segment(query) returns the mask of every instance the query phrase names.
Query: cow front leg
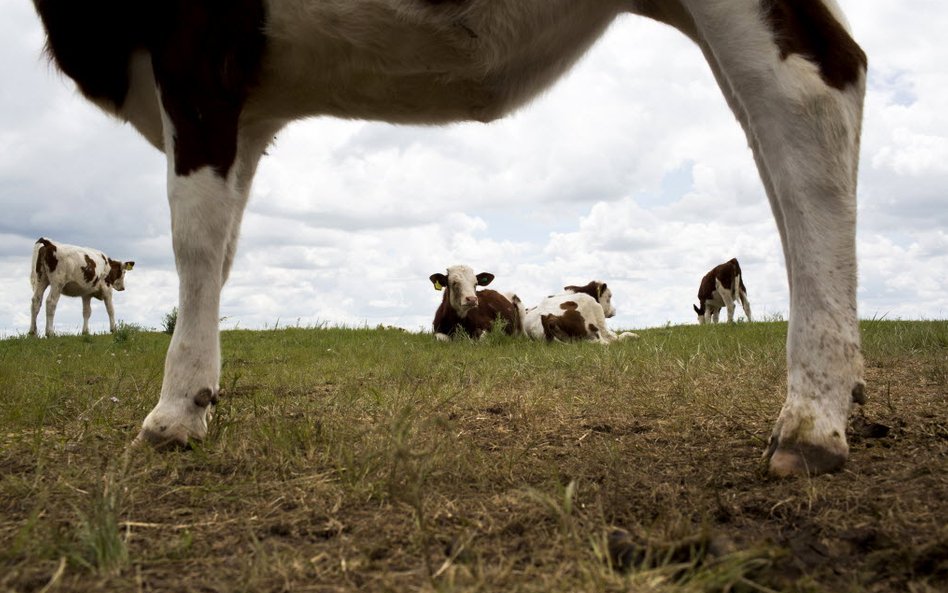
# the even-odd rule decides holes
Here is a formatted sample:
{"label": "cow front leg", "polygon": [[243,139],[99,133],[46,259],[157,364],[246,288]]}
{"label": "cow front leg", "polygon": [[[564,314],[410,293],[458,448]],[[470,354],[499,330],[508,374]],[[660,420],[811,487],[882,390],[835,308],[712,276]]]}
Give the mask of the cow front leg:
{"label": "cow front leg", "polygon": [[861,392],[863,371],[856,306],[856,266],[855,247],[856,179],[866,68],[865,56],[850,36],[835,6],[821,2],[781,3],[736,2],[711,3],[700,0],[683,0],[697,37],[733,110],[743,125],[781,233],[790,288],[790,314],[787,343],[788,393],[765,454],[771,473],[778,476],[825,473],[841,468],[849,454],[845,433],[852,400]]}
{"label": "cow front leg", "polygon": [[109,320],[110,333],[115,333],[117,327],[112,296],[111,292],[107,292],[103,297],[104,304]]}
{"label": "cow front leg", "polygon": [[[82,296],[82,306],[83,320],[82,335],[89,335],[89,319],[91,316],[91,300],[92,296]],[[111,331],[114,331],[114,324],[110,323]]]}
{"label": "cow front leg", "polygon": [[164,376],[158,405],[146,416],[139,438],[156,445],[173,444],[184,445],[191,439],[201,440],[206,436],[209,407],[216,402],[219,389],[220,355],[218,324],[223,261],[230,224],[235,219],[232,183],[210,168],[206,167],[188,175],[174,177],[169,184],[174,254],[179,278],[179,300],[177,321],[164,365]]}

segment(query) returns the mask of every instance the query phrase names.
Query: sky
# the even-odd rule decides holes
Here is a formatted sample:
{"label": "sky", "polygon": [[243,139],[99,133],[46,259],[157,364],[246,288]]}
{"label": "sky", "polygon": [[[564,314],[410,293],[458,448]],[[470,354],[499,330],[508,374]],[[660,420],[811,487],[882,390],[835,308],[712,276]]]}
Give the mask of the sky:
{"label": "sky", "polygon": [[[496,274],[492,289],[517,292],[528,307],[565,286],[600,279],[612,288],[618,313],[610,322],[615,329],[696,322],[692,308],[701,277],[710,268],[735,256],[740,260],[755,318],[785,319],[789,308],[786,276],[779,238],[744,135],[727,107],[698,49],[676,31],[637,16],[620,18],[565,79],[523,109],[497,122],[421,128],[317,117],[287,126],[261,163],[245,217],[237,260],[222,297],[222,329],[336,325],[354,327],[388,325],[427,332],[442,295],[434,290],[427,277],[457,263]],[[31,2],[0,0],[0,247],[0,338],[24,334],[30,325],[30,250],[38,237],[101,249],[114,258],[137,262],[114,301],[118,319],[126,323],[157,329],[177,302],[177,279],[172,255],[164,157],[127,126],[91,106],[42,56],[43,34]],[[841,4],[870,63],[861,156],[858,205],[859,313],[862,318],[943,319],[948,315],[948,113],[948,5],[940,0],[841,0]],[[55,317],[58,332],[77,333],[81,327],[81,300],[62,297]],[[94,300],[90,327],[95,333],[109,329],[103,305]]]}

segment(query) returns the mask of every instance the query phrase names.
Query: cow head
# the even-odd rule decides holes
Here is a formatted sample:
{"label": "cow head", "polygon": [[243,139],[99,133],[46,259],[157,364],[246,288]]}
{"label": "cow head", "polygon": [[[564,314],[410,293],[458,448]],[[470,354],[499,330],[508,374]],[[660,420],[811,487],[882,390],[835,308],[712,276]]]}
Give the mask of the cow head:
{"label": "cow head", "polygon": [[700,308],[693,304],[693,308],[698,318],[698,323],[701,324],[705,323],[705,307],[703,303]]}
{"label": "cow head", "polygon": [[612,293],[606,283],[594,280],[584,286],[574,286],[574,285],[563,287],[566,292],[587,294],[597,300],[601,306],[605,317],[610,318],[616,315],[616,310],[611,301]]}
{"label": "cow head", "polygon": [[130,270],[135,266],[133,261],[122,262],[111,259],[108,260],[109,271],[104,282],[115,290],[120,291],[125,291],[124,280],[126,271]]}
{"label": "cow head", "polygon": [[488,286],[494,278],[493,274],[483,272],[475,275],[469,266],[457,265],[447,268],[447,274],[436,273],[431,275],[430,279],[436,290],[448,289],[447,296],[450,307],[460,316],[465,317],[469,311],[477,306],[478,302],[476,291],[477,286]]}

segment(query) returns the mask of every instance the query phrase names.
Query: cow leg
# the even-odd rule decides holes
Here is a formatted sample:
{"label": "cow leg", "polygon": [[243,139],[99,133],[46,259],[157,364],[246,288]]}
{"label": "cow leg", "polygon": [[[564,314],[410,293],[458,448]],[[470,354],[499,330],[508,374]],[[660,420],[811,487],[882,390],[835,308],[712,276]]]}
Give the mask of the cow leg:
{"label": "cow leg", "polygon": [[46,322],[45,333],[46,337],[52,337],[54,334],[54,318],[57,306],[61,293],[61,288],[60,288],[54,284],[50,286],[50,291],[47,296],[46,303]]}
{"label": "cow leg", "polygon": [[833,471],[842,466],[848,455],[845,431],[854,390],[861,388],[863,370],[856,310],[855,199],[859,141],[865,80],[865,56],[844,28],[835,5],[816,1],[762,4],[753,0],[708,3],[704,0],[680,0],[690,19],[690,24],[749,140],[781,234],[787,265],[791,305],[787,344],[788,394],[766,453],[771,473],[780,476]]}
{"label": "cow leg", "polygon": [[733,323],[734,311],[735,310],[734,293],[733,289],[727,289],[723,287],[719,281],[718,284],[718,294],[720,294],[727,311],[727,323]]}
{"label": "cow leg", "polygon": [[[178,319],[165,362],[164,378],[159,402],[145,419],[139,439],[158,445],[185,444],[191,439],[201,440],[205,437],[212,407],[218,400],[220,368],[219,321],[220,293],[233,259],[240,222],[255,168],[272,135],[248,134],[241,130],[233,166],[224,174],[209,165],[181,175],[176,169],[173,156],[169,158],[169,202],[171,207],[173,244],[179,279]],[[174,128],[174,123],[166,113],[166,135]],[[173,136],[165,140],[172,146],[175,140]]]}
{"label": "cow leg", "polygon": [[746,292],[740,290],[739,294],[742,307],[748,322],[752,322],[751,308]]}
{"label": "cow leg", "polygon": [[[89,319],[91,315],[91,296],[87,295],[82,297],[83,315],[83,320],[82,335],[89,335],[89,329],[88,325]],[[113,329],[110,331],[114,331],[114,327]]]}
{"label": "cow leg", "polygon": [[37,335],[37,319],[42,303],[43,294],[50,283],[44,277],[40,277],[34,287],[34,290],[31,302],[31,321],[28,335],[35,336]]}
{"label": "cow leg", "polygon": [[115,333],[117,327],[115,317],[112,294],[110,292],[106,292],[102,299],[104,303],[109,320],[110,333]]}
{"label": "cow leg", "polygon": [[285,122],[268,120],[260,123],[242,125],[238,139],[237,165],[236,172],[236,196],[238,201],[236,209],[236,217],[229,230],[226,242],[222,272],[222,283],[226,283],[235,257],[237,248],[242,216],[249,198],[253,179],[261,157],[275,136],[283,126]]}

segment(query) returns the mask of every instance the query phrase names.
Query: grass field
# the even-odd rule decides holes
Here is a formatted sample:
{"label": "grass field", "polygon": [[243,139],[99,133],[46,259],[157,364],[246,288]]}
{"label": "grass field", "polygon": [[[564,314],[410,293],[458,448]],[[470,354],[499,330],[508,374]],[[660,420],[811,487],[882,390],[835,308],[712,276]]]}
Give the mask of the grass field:
{"label": "grass field", "polygon": [[843,472],[818,478],[777,481],[766,478],[759,459],[785,394],[785,322],[671,327],[640,331],[641,340],[610,345],[527,343],[492,334],[483,342],[436,343],[431,336],[379,329],[298,329],[223,332],[222,395],[207,442],[187,451],[125,450],[156,399],[169,336],[125,327],[115,335],[0,340],[0,591],[481,591],[485,592],[710,591],[936,592],[948,590],[948,322],[871,321],[862,323],[869,403],[855,415],[850,428],[851,458]]}

